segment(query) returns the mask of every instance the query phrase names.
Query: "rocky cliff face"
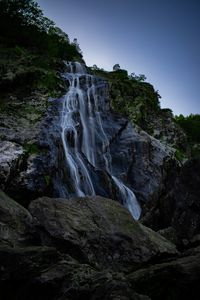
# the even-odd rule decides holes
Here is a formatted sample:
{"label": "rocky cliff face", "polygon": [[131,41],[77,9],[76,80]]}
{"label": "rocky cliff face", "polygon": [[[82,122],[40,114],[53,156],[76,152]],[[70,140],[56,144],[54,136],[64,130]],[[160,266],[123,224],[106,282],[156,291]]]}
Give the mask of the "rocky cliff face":
{"label": "rocky cliff face", "polygon": [[[99,139],[95,145],[100,145],[104,152],[95,154],[98,159],[97,165],[93,164],[90,154],[85,147],[81,151],[82,141],[78,147],[92,179],[92,183],[96,194],[116,200],[115,202],[101,197],[64,199],[47,198],[42,196],[57,197],[61,196],[60,187],[73,185],[69,170],[65,165],[66,159],[61,135],[62,129],[61,122],[65,97],[52,99],[42,91],[32,91],[29,95],[17,92],[10,92],[1,98],[0,125],[0,187],[10,196],[19,202],[22,206],[1,193],[0,204],[0,232],[1,272],[0,288],[3,299],[71,299],[115,299],[119,297],[126,299],[189,299],[198,299],[200,292],[198,288],[199,268],[199,232],[200,228],[199,211],[199,160],[189,161],[181,167],[175,156],[175,146],[181,141],[185,142],[177,132],[169,115],[163,123],[164,117],[155,119],[151,116],[151,125],[155,130],[146,132],[113,109],[110,96],[111,90],[105,80],[95,76],[95,93],[88,96],[88,89],[93,89],[90,75],[82,74],[80,78],[80,87],[85,101],[91,101],[91,108],[95,108],[94,94],[101,103],[97,111],[100,115],[102,129],[93,123],[93,127]],[[120,191],[111,175],[111,169],[113,175],[134,192],[142,207],[142,223],[159,232],[159,234],[133,220],[126,210],[117,201],[123,203]],[[64,134],[70,146],[74,147],[74,135]],[[79,123],[76,129],[81,141],[83,130]],[[106,145],[101,145],[102,130],[106,138]],[[111,168],[106,168],[104,155],[111,164]],[[176,276],[176,288],[172,276]],[[175,243],[182,254],[176,250]],[[66,88],[70,84],[65,80]],[[165,122],[172,125],[165,127]],[[70,197],[70,191],[65,194]]]}
{"label": "rocky cliff face", "polygon": [[186,246],[190,243],[198,242],[200,230],[200,215],[199,206],[200,184],[200,178],[199,174],[200,166],[200,162],[197,158],[186,162],[179,172],[171,173],[168,179],[165,183],[166,188],[161,195],[159,199],[154,199],[148,203],[145,216],[143,219],[143,223],[156,230],[160,230],[161,233],[175,242],[181,247]]}
{"label": "rocky cliff face", "polygon": [[[60,128],[64,97],[56,100],[50,101],[39,93],[35,93],[27,98],[11,97],[4,104],[0,115],[1,121],[0,133],[1,135],[1,145],[2,152],[6,150],[6,154],[2,155],[1,172],[1,187],[10,195],[16,199],[22,199],[27,198],[28,202],[36,197],[44,195],[55,196],[60,196],[60,186],[70,183],[70,178],[69,171],[64,168],[64,154],[61,136],[61,128]],[[110,155],[112,159],[112,171],[115,176],[119,178],[134,191],[138,199],[141,203],[145,202],[152,198],[158,198],[162,191],[164,181],[169,167],[175,161],[173,157],[173,150],[137,127],[128,122],[128,120],[112,111],[109,104],[109,100],[106,95],[107,86],[105,82],[96,78],[97,84],[95,97],[103,97],[102,108],[99,107],[103,131],[107,139],[106,146],[109,151],[106,155]],[[116,190],[112,178],[107,174],[105,166],[95,169],[90,160],[87,167],[91,175],[96,195],[97,194],[115,199],[120,198],[118,190]],[[93,87],[88,87],[87,79],[90,78],[83,74],[80,79],[80,83],[83,94]],[[79,128],[79,134],[81,137],[83,128]],[[101,154],[97,153],[100,159]],[[100,128],[95,130],[99,132]],[[98,132],[94,134],[98,136]],[[100,139],[97,143],[101,143]]]}

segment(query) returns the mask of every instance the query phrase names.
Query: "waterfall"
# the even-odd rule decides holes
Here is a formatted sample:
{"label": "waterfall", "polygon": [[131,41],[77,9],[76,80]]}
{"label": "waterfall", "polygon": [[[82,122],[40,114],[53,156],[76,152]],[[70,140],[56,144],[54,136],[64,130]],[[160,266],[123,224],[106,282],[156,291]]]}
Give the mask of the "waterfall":
{"label": "waterfall", "polygon": [[77,196],[94,195],[96,194],[92,175],[90,169],[99,170],[104,170],[110,177],[118,192],[120,199],[123,204],[130,212],[136,220],[140,217],[141,210],[133,191],[112,174],[112,160],[109,147],[109,140],[102,123],[102,116],[107,107],[105,99],[105,83],[98,80],[98,78],[91,75],[87,74],[85,66],[77,62],[67,64],[68,71],[66,77],[70,83],[69,90],[63,99],[63,103],[61,119],[61,135],[65,158],[65,162],[70,176],[71,182],[70,186],[63,188],[61,196],[65,196],[65,190],[68,189],[68,194]]}

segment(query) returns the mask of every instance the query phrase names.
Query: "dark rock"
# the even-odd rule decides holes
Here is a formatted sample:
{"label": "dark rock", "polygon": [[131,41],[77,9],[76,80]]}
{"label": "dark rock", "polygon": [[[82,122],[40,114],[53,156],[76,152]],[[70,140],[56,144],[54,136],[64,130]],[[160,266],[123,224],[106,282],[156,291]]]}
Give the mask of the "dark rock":
{"label": "dark rock", "polygon": [[116,176],[120,178],[127,184],[132,187],[136,194],[138,199],[145,202],[149,201],[153,197],[157,198],[162,188],[162,184],[166,176],[166,171],[168,163],[172,160],[173,154],[172,149],[166,146],[140,129],[139,127],[135,126],[134,127],[129,123],[124,123],[118,128],[118,134],[115,134],[111,141],[111,152],[113,168],[113,171]]}
{"label": "dark rock", "polygon": [[[52,199],[44,197],[33,201],[30,205],[30,213],[14,201],[1,193],[0,204],[0,211],[1,223],[8,227],[10,231],[9,237],[6,242],[1,235],[0,246],[0,298],[6,300],[24,300],[28,299],[33,300],[75,300],[79,299],[98,300],[103,299],[146,300],[155,299],[198,300],[200,296],[199,282],[200,270],[200,247],[190,249],[181,254],[177,252],[173,245],[156,233],[133,220],[128,211],[117,202],[99,197],[91,197],[67,199]],[[193,246],[198,240],[197,236],[193,243]],[[25,237],[24,242],[20,241],[21,237]],[[27,234],[33,236],[29,240]]]}
{"label": "dark rock", "polygon": [[172,261],[154,265],[137,271],[129,275],[128,278],[132,284],[132,288],[139,293],[144,292],[153,299],[157,300],[161,299],[166,300],[170,299],[183,300],[198,300],[200,296],[200,288],[199,284],[200,270],[200,249],[199,247],[186,252],[184,256]]}
{"label": "dark rock", "polygon": [[27,243],[30,238],[30,232],[32,221],[32,217],[28,211],[13,200],[8,197],[2,192],[0,190],[0,242],[6,245],[8,244],[9,245],[13,247],[20,245],[27,244]]}
{"label": "dark rock", "polygon": [[158,201],[158,199],[151,201],[147,204],[148,210],[143,219],[143,223],[148,226],[149,226],[155,230],[163,229],[168,227],[172,227],[175,231],[179,242],[184,244],[184,239],[191,240],[195,235],[200,233],[200,197],[199,199],[200,191],[200,160],[196,159],[188,161],[183,165],[178,174],[176,173],[172,174],[171,178],[168,178],[163,192]]}
{"label": "dark rock", "polygon": [[12,299],[40,299],[55,299],[49,293],[48,289],[46,289],[46,295],[41,294],[36,288],[36,293],[33,287],[37,277],[48,268],[58,262],[61,258],[58,252],[54,248],[44,247],[30,247],[22,248],[17,247],[13,248],[6,246],[0,246],[0,295],[1,299],[7,300]]}
{"label": "dark rock", "polygon": [[[36,90],[31,96],[27,97],[11,96],[4,104],[3,109],[0,114],[0,136],[2,140],[16,143],[22,146],[25,151],[23,166],[12,180],[6,187],[2,186],[6,193],[27,207],[30,201],[40,196],[68,197],[74,194],[73,187],[73,182],[71,182],[69,169],[65,161],[60,133],[61,133],[60,122],[62,110],[63,98],[57,99],[47,99],[47,96]],[[113,112],[110,107],[109,95],[107,82],[95,76],[93,79],[96,86],[96,91],[100,100],[98,101],[99,105],[97,109],[101,116],[102,126],[108,140],[105,150],[108,157],[111,153],[113,174],[120,179],[129,187],[134,191],[137,197],[140,202],[145,202],[154,197],[158,197],[166,174],[165,170],[169,160],[172,160],[173,151],[169,147],[165,146],[136,126],[132,126],[125,118]],[[87,167],[97,195],[122,201],[118,193],[116,186],[111,178],[106,171],[105,166],[105,162],[102,153],[102,140],[106,136],[100,136],[98,121],[94,130],[97,143],[96,155],[98,168],[94,168],[87,160],[84,156],[81,150],[81,138],[83,130],[80,125],[79,132],[80,154]],[[93,82],[86,82],[86,75],[80,76],[80,85],[85,93],[87,85]],[[72,146],[74,142],[72,136],[67,136]],[[94,100],[91,93],[91,104],[95,106]]]}
{"label": "dark rock", "polygon": [[[56,103],[52,100],[48,102],[47,96],[43,95],[39,92],[35,91],[33,95],[22,100],[12,97],[5,104],[0,114],[0,139],[2,139],[1,145],[7,145],[7,152],[10,152],[9,157],[10,161],[12,159],[11,155],[16,155],[16,151],[21,150],[22,154],[18,159],[13,160],[12,164],[9,160],[9,167],[6,174],[11,170],[11,176],[7,179],[7,184],[4,184],[5,180],[3,177],[1,181],[1,188],[9,195],[27,207],[31,200],[43,195],[52,195],[53,192],[51,187],[52,185],[51,177],[57,167],[56,163],[58,155],[57,148],[54,144],[56,140],[57,127],[59,123],[58,117],[59,101],[58,99]],[[0,177],[5,176],[5,168],[6,166],[3,160],[6,154],[5,147],[1,149],[4,151],[4,157],[2,154],[2,162],[0,162]],[[52,139],[52,131],[54,137]]]}
{"label": "dark rock", "polygon": [[42,243],[57,247],[64,253],[69,254],[83,263],[89,263],[101,267],[111,267],[118,270],[123,269],[132,269],[136,268],[140,265],[157,257],[163,257],[167,255],[176,255],[177,251],[173,245],[159,235],[139,224],[138,222],[134,221],[128,211],[115,201],[98,197],[73,198],[68,200],[62,199],[52,199],[43,197],[32,202],[29,209],[32,215],[38,222],[38,229]]}
{"label": "dark rock", "polygon": [[20,170],[20,166],[22,163],[24,156],[24,148],[19,145],[18,144],[7,141],[4,141],[0,142],[0,188],[2,189],[6,187],[6,186],[12,178],[18,174]]}

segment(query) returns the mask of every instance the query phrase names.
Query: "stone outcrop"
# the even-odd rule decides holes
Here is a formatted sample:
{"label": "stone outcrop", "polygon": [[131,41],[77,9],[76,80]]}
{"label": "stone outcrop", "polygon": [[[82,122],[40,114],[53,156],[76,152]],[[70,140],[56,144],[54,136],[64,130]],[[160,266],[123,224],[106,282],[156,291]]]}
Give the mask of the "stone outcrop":
{"label": "stone outcrop", "polygon": [[173,150],[169,147],[164,145],[154,138],[152,137],[135,125],[134,127],[128,122],[118,116],[115,120],[116,123],[120,124],[118,131],[115,132],[111,138],[111,144],[110,146],[114,173],[132,187],[137,197],[141,202],[145,202],[154,197],[158,198],[159,194],[162,190],[162,184],[167,174],[167,169],[172,160],[174,165],[177,165],[173,157]]}
{"label": "stone outcrop", "polygon": [[185,163],[178,173],[171,173],[168,179],[165,183],[165,188],[159,199],[154,199],[147,204],[146,213],[142,220],[144,224],[156,230],[162,230],[162,234],[168,237],[174,239],[177,243],[182,245],[187,244],[193,240],[195,236],[200,233],[200,201],[199,197],[200,193],[200,177],[199,173],[200,167],[200,161],[197,159],[192,159]]}
{"label": "stone outcrop", "polygon": [[199,279],[200,273],[200,247],[187,251],[182,257],[181,257],[176,260],[174,260],[160,264],[156,264],[143,269],[141,269],[129,275],[128,278],[133,288],[139,293],[145,289],[145,293],[152,299],[193,299],[198,300],[200,293]]}
{"label": "stone outcrop", "polygon": [[[198,286],[199,274],[200,252],[198,247],[180,254],[174,245],[156,233],[133,220],[128,211],[115,201],[99,197],[91,197],[68,199],[51,199],[46,197],[37,199],[30,204],[29,211],[2,193],[0,197],[1,232],[0,241],[0,293],[1,299],[40,300],[89,299],[93,300],[104,299],[108,300],[112,299],[139,300],[161,299],[168,300],[172,296],[176,299],[190,299],[195,300],[199,299],[200,293]],[[2,232],[5,227],[7,228],[7,237]]]}
{"label": "stone outcrop", "polygon": [[[27,206],[32,199],[44,195],[52,195],[51,184],[51,175],[57,167],[55,161],[58,155],[54,153],[51,144],[56,142],[56,128],[55,123],[59,125],[58,114],[59,100],[48,99],[47,95],[35,91],[31,96],[25,97],[21,95],[11,96],[2,104],[0,115],[0,149],[1,153],[0,164],[0,188],[12,197],[19,200],[24,198],[23,205]],[[52,139],[52,132],[54,132],[54,139]]]}
{"label": "stone outcrop", "polygon": [[[63,99],[57,99],[49,102],[46,96],[36,91],[30,96],[25,98],[18,96],[10,96],[3,105],[3,108],[0,114],[0,137],[3,142],[14,143],[22,147],[24,155],[22,165],[17,165],[15,169],[16,176],[12,176],[12,180],[5,187],[2,183],[0,186],[9,195],[17,200],[26,199],[26,203],[22,202],[26,207],[30,201],[41,196],[61,196],[61,191],[64,186],[70,186],[70,176],[69,171],[66,166],[61,138],[61,130],[60,126],[62,110]],[[107,148],[109,147],[112,160],[112,166],[113,174],[134,191],[138,199],[141,203],[145,202],[154,197],[158,198],[162,190],[162,183],[166,176],[166,168],[171,160],[173,160],[173,153],[172,149],[162,144],[157,140],[146,133],[136,126],[131,125],[124,117],[115,113],[111,110],[108,95],[108,86],[104,79],[97,78],[93,78],[97,85],[97,95],[100,97],[105,94],[102,106],[98,108],[101,115],[102,126],[107,137]],[[93,183],[96,194],[114,199],[119,199],[118,191],[112,179],[104,168],[94,168],[90,163],[86,162],[90,175],[93,179]],[[80,76],[80,85],[83,90],[86,88],[86,75]],[[95,150],[98,151],[97,157],[101,158],[100,148]],[[81,138],[82,127],[80,127],[79,134]],[[100,142],[103,137],[98,137]]]}
{"label": "stone outcrop", "polygon": [[30,212],[34,219],[38,221],[38,226],[43,244],[48,240],[49,245],[60,245],[64,252],[67,250],[69,254],[85,263],[89,263],[101,267],[111,267],[119,271],[122,268],[133,269],[157,256],[176,254],[174,246],[149,229],[147,229],[132,219],[127,210],[123,208],[117,202],[99,197],[89,197],[85,198],[72,198],[68,200],[63,199],[40,198],[30,203]]}
{"label": "stone outcrop", "polygon": [[4,244],[9,246],[12,247],[22,246],[24,242],[28,241],[30,229],[31,229],[32,217],[28,211],[16,202],[8,197],[2,192],[0,190],[0,238],[1,244]]}
{"label": "stone outcrop", "polygon": [[0,186],[1,188],[5,188],[6,186],[13,177],[16,176],[19,171],[20,167],[21,164],[22,166],[24,155],[24,148],[19,145],[15,143],[7,141],[3,141],[1,142],[0,143]]}

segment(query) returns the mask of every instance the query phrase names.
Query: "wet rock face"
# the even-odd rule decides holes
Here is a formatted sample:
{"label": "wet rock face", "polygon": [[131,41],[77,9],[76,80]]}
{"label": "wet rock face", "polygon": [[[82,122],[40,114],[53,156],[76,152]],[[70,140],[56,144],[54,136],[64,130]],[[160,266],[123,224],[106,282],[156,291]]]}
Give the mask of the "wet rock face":
{"label": "wet rock face", "polygon": [[[9,100],[5,105],[0,115],[0,135],[3,142],[14,143],[20,147],[24,153],[23,160],[23,164],[13,164],[12,179],[6,186],[2,183],[1,188],[5,190],[10,196],[16,199],[26,199],[27,203],[22,202],[26,207],[30,201],[36,198],[44,195],[58,197],[63,196],[67,197],[74,194],[73,185],[71,181],[71,175],[65,159],[61,137],[61,122],[63,98],[52,101],[48,101],[46,97],[36,92],[32,96],[20,99],[13,96]],[[152,196],[158,197],[165,175],[165,164],[171,158],[170,150],[141,130],[137,127],[132,125],[124,118],[112,112],[109,101],[108,94],[108,84],[100,78],[94,77],[92,82],[91,77],[84,74],[80,76],[80,86],[85,94],[84,101],[87,101],[87,86],[91,87],[94,83],[96,87],[96,95],[99,98],[95,100],[91,92],[90,98],[92,111],[97,109],[102,121],[102,126],[107,138],[104,148],[105,155],[108,159],[111,153],[113,175],[119,178],[126,185],[134,191],[137,197],[140,202],[147,202]],[[111,177],[105,169],[105,164],[102,153],[102,136],[98,127],[94,128],[97,147],[99,149],[94,149],[96,157],[98,168],[94,167],[87,159],[82,150],[82,144],[83,128],[80,124],[80,115],[77,113],[74,117],[77,124],[78,144],[80,154],[84,163],[87,167],[89,175],[92,179],[94,188],[96,194],[121,201],[119,193]],[[73,151],[75,144],[75,138],[74,133],[68,130],[66,133],[66,139]],[[80,180],[84,181],[83,176]]]}
{"label": "wet rock face", "polygon": [[139,200],[146,203],[153,195],[157,198],[162,188],[162,183],[165,177],[165,169],[169,161],[171,161],[172,153],[170,148],[162,144],[157,140],[147,134],[136,126],[133,127],[130,123],[125,120],[118,117],[115,122],[119,124],[118,130],[112,135],[110,147],[111,149],[112,162],[114,173],[125,182],[132,187]]}
{"label": "wet rock face", "polygon": [[[165,164],[171,159],[172,153],[169,147],[163,145],[157,140],[135,126],[131,125],[126,119],[111,110],[108,95],[108,85],[102,79],[89,75],[81,73],[81,74],[67,74],[72,88],[63,100],[63,111],[61,111],[62,129],[64,138],[63,145],[65,149],[66,161],[61,154],[62,161],[61,168],[57,173],[54,182],[55,195],[61,197],[67,197],[76,195],[77,191],[87,195],[95,194],[115,199],[123,203],[118,190],[112,176],[117,178],[135,192],[140,201],[146,202],[154,195],[158,196],[162,187],[162,182],[165,176]],[[75,177],[73,169],[79,169]],[[87,174],[82,167],[84,163]],[[63,116],[65,116],[65,120],[63,122]],[[75,158],[79,155],[79,159]],[[91,191],[93,187],[94,192]]]}

